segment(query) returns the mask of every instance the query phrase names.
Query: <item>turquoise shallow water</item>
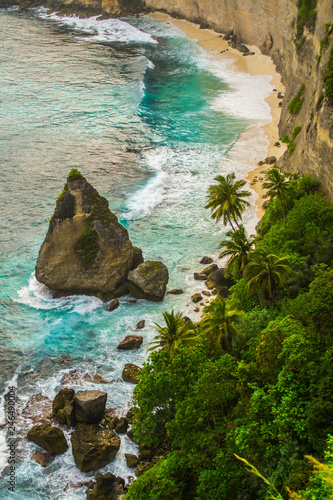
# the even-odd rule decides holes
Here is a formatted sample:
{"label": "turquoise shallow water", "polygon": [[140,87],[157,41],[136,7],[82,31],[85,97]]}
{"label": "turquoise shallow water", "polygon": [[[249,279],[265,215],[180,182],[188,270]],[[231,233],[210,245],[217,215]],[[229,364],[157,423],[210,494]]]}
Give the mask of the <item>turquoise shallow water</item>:
{"label": "turquoise shallow water", "polygon": [[[1,362],[0,393],[5,394],[8,384],[17,386],[19,416],[17,422],[18,437],[24,436],[32,421],[23,417],[22,412],[30,396],[39,393],[53,399],[66,373],[77,371],[70,384],[76,389],[97,388],[108,391],[108,406],[125,412],[130,403],[133,386],[122,381],[121,374],[125,362],[143,363],[148,345],[154,334],[152,323],[161,321],[161,311],[173,309],[185,310],[195,283],[192,277],[202,255],[216,252],[224,232],[211,221],[204,207],[207,188],[217,173],[246,169],[244,154],[247,139],[236,142],[241,132],[251,125],[267,120],[267,109],[262,101],[270,89],[267,80],[236,75],[224,67],[219,67],[198,46],[170,24],[162,24],[148,18],[99,21],[94,18],[86,20],[49,16],[43,11],[18,12],[0,11],[0,64],[1,95],[0,100],[1,215],[0,358]],[[110,315],[98,298],[81,297],[50,300],[34,278],[34,265],[58,196],[69,170],[76,166],[110,203],[110,207],[127,228],[133,243],[142,248],[145,259],[160,259],[168,266],[170,274],[169,288],[182,287],[186,294],[179,296],[168,296],[159,304],[142,301],[132,304],[127,296],[122,298],[120,307]],[[28,458],[35,446],[20,439],[17,447],[16,492],[9,497],[20,499],[85,499],[84,488],[73,487],[90,476],[77,471],[69,451],[44,469]],[[137,352],[117,353],[116,346],[125,335],[134,331],[136,323],[144,318],[148,326],[142,331],[146,342]],[[115,461],[102,470],[110,470],[126,478],[134,473],[126,467],[123,452],[135,452],[135,445],[123,437],[122,447]],[[97,385],[82,379],[85,372],[92,375],[98,373],[110,381],[107,385]],[[7,450],[4,429],[0,440],[0,462],[6,466]],[[261,138],[252,149],[251,161],[259,157],[266,144]],[[8,498],[5,468],[0,487],[0,498]],[[241,103],[252,84],[256,102],[247,99]],[[1,397],[0,423],[6,420]]]}

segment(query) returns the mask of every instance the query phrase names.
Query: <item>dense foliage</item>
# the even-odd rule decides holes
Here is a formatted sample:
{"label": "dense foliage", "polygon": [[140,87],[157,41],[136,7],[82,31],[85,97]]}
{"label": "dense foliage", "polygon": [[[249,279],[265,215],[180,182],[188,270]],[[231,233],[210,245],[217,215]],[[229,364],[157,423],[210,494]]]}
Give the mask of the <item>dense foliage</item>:
{"label": "dense foliage", "polygon": [[[276,196],[271,200],[259,229],[254,251],[249,248],[248,263],[243,271],[234,258],[234,274],[236,281],[228,300],[216,299],[204,311],[202,320],[193,327],[197,341],[189,345],[182,344],[171,354],[163,346],[152,354],[144,365],[135,394],[136,412],[134,430],[137,439],[153,449],[154,457],[148,470],[138,477],[125,496],[129,500],[187,499],[200,500],[261,500],[272,498],[308,500],[332,498],[333,446],[333,344],[333,208],[317,191],[318,183],[307,175],[290,181],[282,199]],[[248,271],[251,262],[258,263],[258,255],[268,260],[275,268],[274,294],[265,284],[261,297],[249,284],[255,275],[255,270]],[[249,473],[243,461],[236,457],[243,457],[257,473]],[[313,473],[313,462],[318,470]]]}

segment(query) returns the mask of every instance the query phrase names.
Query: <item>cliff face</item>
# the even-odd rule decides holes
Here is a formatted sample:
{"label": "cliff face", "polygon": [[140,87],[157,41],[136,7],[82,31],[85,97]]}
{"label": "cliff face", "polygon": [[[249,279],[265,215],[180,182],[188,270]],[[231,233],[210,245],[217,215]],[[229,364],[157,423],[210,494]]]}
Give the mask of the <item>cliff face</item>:
{"label": "cliff face", "polygon": [[[258,46],[265,53],[272,57],[286,87],[279,129],[281,136],[286,133],[293,144],[279,162],[279,166],[288,171],[307,172],[321,181],[322,188],[333,201],[333,106],[324,95],[324,85],[323,78],[327,70],[328,61],[332,48],[333,34],[327,36],[327,46],[321,50],[321,42],[327,34],[325,24],[333,22],[333,5],[331,0],[318,0],[316,7],[316,23],[311,31],[304,27],[303,33],[296,38],[296,31],[298,8],[295,0],[222,0],[146,0],[146,5],[153,10],[164,10],[174,16],[182,17],[225,34],[233,28],[239,42]],[[298,113],[292,113],[288,106],[299,90],[299,100],[304,100]],[[296,138],[292,141],[291,136],[296,127],[302,127]]]}

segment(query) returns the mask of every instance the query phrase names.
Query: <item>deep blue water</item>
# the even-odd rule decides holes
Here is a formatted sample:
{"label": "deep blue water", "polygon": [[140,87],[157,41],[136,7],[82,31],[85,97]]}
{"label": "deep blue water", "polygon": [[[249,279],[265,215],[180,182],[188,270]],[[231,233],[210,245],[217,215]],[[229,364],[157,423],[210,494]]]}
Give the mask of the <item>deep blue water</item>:
{"label": "deep blue water", "polygon": [[[212,255],[217,251],[225,231],[210,220],[209,214],[204,208],[207,189],[216,174],[236,171],[239,175],[264,154],[266,141],[258,136],[257,124],[268,119],[264,98],[271,89],[266,79],[237,74],[218,64],[180,31],[168,23],[159,23],[149,18],[98,21],[94,18],[86,20],[48,16],[43,12],[0,11],[0,107],[1,215],[0,358],[1,362],[0,393],[4,395],[9,384],[17,387],[19,414],[33,394],[40,393],[52,399],[59,389],[66,372],[79,371],[77,382],[70,385],[76,389],[97,388],[108,391],[108,406],[124,411],[130,406],[133,386],[122,381],[121,372],[126,361],[142,364],[147,354],[147,344],[154,336],[153,321],[161,322],[161,312],[175,308],[195,317],[189,295],[202,286],[193,280],[193,272],[201,267],[198,263],[203,254]],[[35,280],[34,269],[39,248],[44,238],[56,199],[71,167],[77,167],[94,187],[109,200],[110,207],[127,228],[133,243],[142,248],[145,259],[160,259],[168,266],[170,277],[169,288],[184,288],[185,294],[168,297],[160,304],[140,300],[134,305],[124,296],[119,308],[110,314],[97,298],[78,297],[50,300]],[[0,498],[31,499],[84,499],[86,490],[74,486],[89,476],[77,470],[69,450],[44,469],[30,459],[33,444],[20,439],[17,452],[16,493],[8,494],[5,469],[0,488]],[[145,319],[144,344],[137,352],[118,352],[115,347],[125,335],[131,333],[140,319]],[[122,437],[122,447],[113,463],[104,468],[126,478],[134,473],[126,465],[123,452],[136,452],[135,444]],[[111,383],[96,385],[81,378],[86,373],[99,373]],[[24,436],[32,421],[21,416],[17,420],[18,436]],[[7,449],[4,430],[0,442],[0,462],[6,463]],[[1,397],[0,421],[5,419]],[[243,139],[236,141],[246,128]],[[245,215],[250,220],[254,210]]]}

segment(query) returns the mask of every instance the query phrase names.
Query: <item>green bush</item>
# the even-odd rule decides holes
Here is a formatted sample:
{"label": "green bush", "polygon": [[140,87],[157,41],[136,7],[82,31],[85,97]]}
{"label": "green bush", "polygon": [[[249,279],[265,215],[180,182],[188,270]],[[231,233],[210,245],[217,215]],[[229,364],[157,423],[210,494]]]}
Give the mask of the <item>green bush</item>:
{"label": "green bush", "polygon": [[333,103],[333,47],[332,47],[330,56],[329,58],[327,71],[324,77],[325,89],[325,93],[329,100],[332,105]]}
{"label": "green bush", "polygon": [[84,178],[83,176],[78,169],[74,168],[72,168],[68,175],[67,179],[68,181],[72,181]]}
{"label": "green bush", "polygon": [[288,106],[290,113],[294,114],[298,114],[301,110],[304,99],[305,85],[303,84],[297,93],[290,102]]}

